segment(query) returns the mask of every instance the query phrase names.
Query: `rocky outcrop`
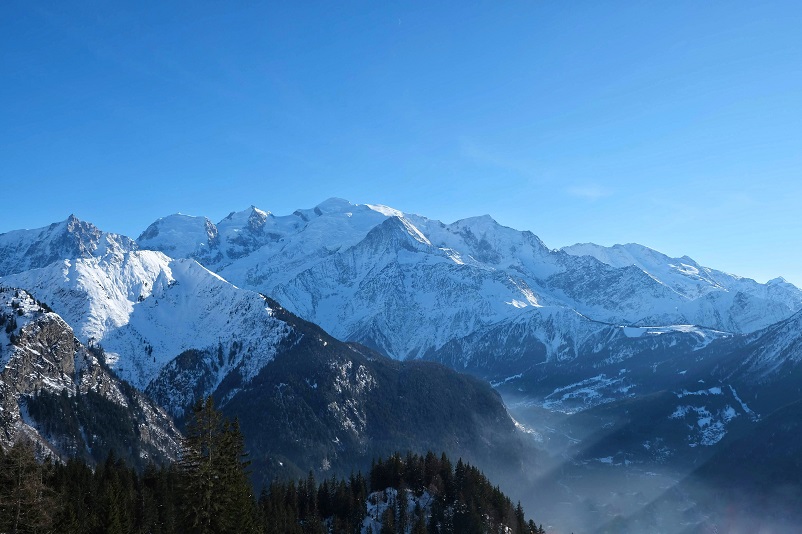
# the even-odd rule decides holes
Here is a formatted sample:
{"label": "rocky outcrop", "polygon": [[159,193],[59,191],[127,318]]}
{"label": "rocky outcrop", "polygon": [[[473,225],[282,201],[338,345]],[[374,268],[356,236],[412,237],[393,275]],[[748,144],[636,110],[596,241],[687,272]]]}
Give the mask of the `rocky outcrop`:
{"label": "rocky outcrop", "polygon": [[[0,292],[0,366],[0,445],[8,447],[23,436],[35,442],[40,455],[60,458],[77,454],[98,462],[111,448],[111,444],[122,440],[134,463],[152,460],[174,459],[177,455],[180,435],[166,413],[129,385],[119,380],[105,365],[102,347],[86,347],[76,339],[70,326],[57,314],[22,290],[2,288]],[[100,423],[105,416],[115,418],[115,428],[106,428]]]}

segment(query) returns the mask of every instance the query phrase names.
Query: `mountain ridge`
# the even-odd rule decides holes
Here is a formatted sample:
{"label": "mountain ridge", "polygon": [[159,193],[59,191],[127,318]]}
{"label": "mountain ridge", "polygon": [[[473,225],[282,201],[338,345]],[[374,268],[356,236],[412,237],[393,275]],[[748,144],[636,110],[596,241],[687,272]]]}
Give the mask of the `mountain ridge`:
{"label": "mountain ridge", "polygon": [[[351,204],[341,199],[330,199],[316,207],[280,217],[262,211],[276,233],[261,240],[246,254],[194,257],[233,283],[273,296],[299,315],[315,321],[339,337],[372,345],[396,358],[419,357],[490,324],[517,321],[521,309],[551,307],[572,309],[593,321],[623,325],[660,326],[687,324],[737,333],[752,332],[788,317],[802,307],[802,291],[790,284],[761,284],[703,267],[689,259],[685,271],[672,268],[678,262],[653,250],[653,256],[663,262],[662,269],[654,269],[654,259],[647,270],[627,262],[600,261],[598,253],[577,256],[577,249],[549,249],[534,233],[503,227],[487,216],[469,218],[448,224],[381,206]],[[403,320],[388,309],[375,309],[375,302],[395,302],[395,308],[413,310]],[[395,334],[410,324],[421,333],[417,340],[399,339]],[[349,316],[340,310],[370,310],[375,319],[367,323],[356,312]],[[168,245],[139,239],[142,248],[163,248]],[[247,234],[251,231],[242,225],[227,231]],[[446,332],[430,330],[431,324],[446,325]],[[412,315],[426,317],[427,321],[414,321]],[[399,246],[411,237],[418,242]],[[638,245],[639,252],[652,250]],[[393,218],[402,224],[386,223]],[[315,287],[328,287],[325,293]]]}

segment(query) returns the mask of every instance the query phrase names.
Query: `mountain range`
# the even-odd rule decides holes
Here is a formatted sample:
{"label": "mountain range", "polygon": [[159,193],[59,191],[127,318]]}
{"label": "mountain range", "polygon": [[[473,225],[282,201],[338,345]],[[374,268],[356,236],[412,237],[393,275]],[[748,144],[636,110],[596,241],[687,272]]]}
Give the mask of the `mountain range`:
{"label": "mountain range", "polygon": [[[131,384],[126,397],[170,415],[180,424],[194,400],[213,394],[225,412],[240,417],[261,477],[365,466],[371,455],[392,453],[393,446],[442,449],[484,465],[500,464],[514,471],[536,456],[541,469],[565,460],[575,467],[556,484],[591,464],[601,469],[679,465],[708,478],[721,471],[711,467],[736,446],[746,450],[767,418],[800,398],[802,343],[802,291],[780,277],[763,284],[634,244],[605,247],[587,243],[551,250],[534,233],[506,228],[485,215],[448,224],[382,206],[330,199],[315,207],[280,216],[252,207],[219,220],[176,214],[156,220],[136,239],[105,232],[75,217],[37,230],[17,230],[0,235],[0,283],[5,289],[7,315],[58,323],[75,348],[59,360],[91,363],[60,364],[68,378],[46,380],[48,393],[86,391],[73,369],[98,369],[108,384]],[[35,345],[14,328],[2,360],[6,442],[22,429],[39,434],[44,447],[70,452],[46,437],[43,424],[26,417],[26,407],[44,389],[38,385],[12,386],[10,370],[22,348],[34,355]],[[165,437],[178,434],[162,422]]]}

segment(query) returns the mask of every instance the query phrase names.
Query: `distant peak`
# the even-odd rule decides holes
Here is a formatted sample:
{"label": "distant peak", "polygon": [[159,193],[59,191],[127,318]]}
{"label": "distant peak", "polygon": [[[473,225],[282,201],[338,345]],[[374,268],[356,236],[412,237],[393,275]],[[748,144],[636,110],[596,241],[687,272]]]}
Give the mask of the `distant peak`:
{"label": "distant peak", "polygon": [[80,219],[74,214],[70,214],[65,221],[64,221],[68,228],[70,228],[85,222]]}
{"label": "distant peak", "polygon": [[767,282],[767,285],[772,285],[783,284],[788,283],[786,279],[783,278],[785,277],[779,276],[777,277],[772,279]]}
{"label": "distant peak", "polygon": [[474,216],[458,220],[454,224],[462,227],[467,226],[497,226],[498,222],[494,218],[488,214],[483,214],[485,215]]}
{"label": "distant peak", "polygon": [[315,206],[315,212],[319,211],[324,213],[337,212],[345,210],[350,210],[354,206],[347,200],[336,197],[332,197]]}
{"label": "distant peak", "polygon": [[165,216],[158,219],[160,221],[168,221],[172,219],[185,220],[190,220],[203,219],[207,218],[203,216],[198,216],[186,214],[180,212],[176,212],[176,213]]}
{"label": "distant peak", "polygon": [[191,235],[200,231],[212,238],[216,235],[217,230],[214,224],[205,216],[196,216],[179,213],[168,215],[160,218],[146,228],[146,229],[137,239],[139,242],[151,240],[162,234],[187,235]]}
{"label": "distant peak", "polygon": [[265,218],[272,215],[272,213],[268,211],[263,210],[259,208],[254,205],[252,205],[247,208],[241,211],[232,211],[222,220],[227,221],[232,221],[236,219],[246,219],[252,217],[256,217]]}
{"label": "distant peak", "polygon": [[260,232],[262,228],[266,223],[269,213],[259,209],[252,205],[250,209],[247,221],[248,227],[251,231],[256,232]]}
{"label": "distant peak", "polygon": [[572,245],[569,245],[561,247],[561,250],[567,249],[578,248],[602,248],[601,246],[594,243],[587,242],[584,242],[580,243],[576,243]]}
{"label": "distant peak", "polygon": [[380,240],[385,243],[388,238],[397,240],[399,236],[403,238],[402,241],[409,243],[416,242],[428,246],[432,245],[428,238],[415,226],[411,222],[405,218],[392,215],[372,229],[369,235]]}
{"label": "distant peak", "polygon": [[70,214],[64,223],[65,227],[68,232],[74,232],[78,230],[96,230],[95,225],[86,221],[79,219],[76,215]]}
{"label": "distant peak", "polygon": [[623,249],[631,251],[635,251],[652,253],[657,252],[656,250],[644,245],[637,243],[632,242],[624,244],[615,244],[610,248],[616,248]]}
{"label": "distant peak", "polygon": [[271,211],[266,211],[259,208],[254,205],[251,205],[250,208],[252,214],[255,214],[260,216],[265,217],[272,215]]}

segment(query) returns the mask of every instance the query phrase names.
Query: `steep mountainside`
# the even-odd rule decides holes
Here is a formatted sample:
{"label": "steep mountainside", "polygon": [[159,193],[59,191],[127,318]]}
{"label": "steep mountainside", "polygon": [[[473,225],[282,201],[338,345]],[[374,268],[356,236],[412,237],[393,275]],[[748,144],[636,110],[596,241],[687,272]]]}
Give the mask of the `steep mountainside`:
{"label": "steep mountainside", "polygon": [[[191,259],[172,260],[160,252],[142,250],[96,257],[61,260],[46,267],[4,277],[3,283],[24,286],[74,324],[79,338],[103,347],[107,364],[181,421],[188,407],[204,395],[214,394],[224,412],[239,418],[253,452],[254,471],[263,478],[276,473],[298,476],[313,468],[323,474],[333,468],[344,474],[357,467],[366,467],[373,456],[407,448],[423,453],[429,448],[472,459],[485,468],[518,469],[532,446],[507,413],[499,396],[486,384],[430,362],[399,363],[361,346],[343,344],[313,324],[304,322],[256,292],[237,288]],[[500,450],[505,461],[496,460]]]}
{"label": "steep mountainside", "polygon": [[789,367],[800,367],[802,363],[802,313],[797,313],[791,317],[768,327],[747,338],[746,343],[746,351],[748,355],[746,359],[744,372],[748,374],[755,374],[765,379],[788,370]]}
{"label": "steep mountainside", "polygon": [[604,247],[590,243],[565,246],[561,250],[574,256],[591,256],[606,264],[617,268],[621,268],[633,265],[659,280],[673,290],[691,299],[723,289],[749,294],[764,299],[771,299],[783,302],[790,308],[798,307],[799,290],[780,277],[769,281],[765,284],[760,284],[751,279],[737,276],[702,266],[689,257],[672,258],[652,249],[637,244],[615,245],[611,247]]}
{"label": "steep mountainside", "polygon": [[144,389],[180,354],[193,350],[215,355],[203,368],[203,388],[197,389],[199,382],[195,376],[169,386],[173,400],[162,399],[171,412],[177,415],[197,397],[209,394],[232,372],[247,382],[275,355],[277,343],[288,334],[286,325],[273,317],[271,311],[259,294],[234,287],[193,260],[172,260],[160,253],[149,251],[135,251],[119,255],[64,260],[43,268],[5,277],[4,283],[26,288],[50,305],[75,327],[80,340],[102,344],[109,364],[119,375],[140,389]]}
{"label": "steep mountainside", "polygon": [[3,329],[0,333],[0,445],[8,446],[24,435],[36,443],[41,454],[53,453],[58,457],[82,456],[91,462],[102,461],[111,449],[134,465],[176,458],[180,436],[167,415],[144,395],[117,379],[102,363],[102,352],[88,349],[76,339],[71,328],[56,314],[21,290],[2,288],[0,292],[0,321]]}
{"label": "steep mountainside", "polygon": [[574,348],[587,342],[586,334],[596,332],[596,326],[577,327],[573,318],[562,324],[554,318],[578,314],[592,323],[655,326],[691,324],[726,332],[751,332],[786,318],[802,307],[802,291],[789,284],[776,281],[765,285],[698,266],[691,259],[675,260],[640,246],[628,246],[626,254],[617,256],[595,246],[570,247],[564,251],[549,250],[534,234],[503,227],[486,215],[446,224],[382,206],[356,205],[332,198],[313,209],[278,217],[255,208],[230,215],[214,227],[204,218],[195,218],[189,230],[186,218],[167,217],[156,222],[137,239],[140,247],[172,253],[183,252],[236,284],[272,296],[300,316],[319,324],[339,338],[358,341],[399,359],[418,358],[441,350],[447,343],[487,337],[494,331],[512,331],[521,323],[554,324],[554,335],[539,338],[549,359],[568,359],[577,355]]}
{"label": "steep mountainside", "polygon": [[317,326],[297,318],[272,301],[268,301],[276,316],[290,326],[291,332],[278,356],[263,369],[255,379],[246,385],[224,382],[215,395],[224,400],[223,411],[238,417],[243,427],[248,429],[246,436],[250,450],[264,453],[251,459],[258,473],[299,476],[312,467],[322,477],[331,472],[345,473],[355,467],[366,470],[373,458],[400,450],[426,451],[437,450],[460,456],[478,464],[486,471],[509,477],[521,471],[527,458],[530,463],[539,456],[532,443],[508,415],[499,395],[483,382],[430,362],[396,362],[357,344],[347,344],[334,339]]}
{"label": "steep mountainside", "polygon": [[124,236],[103,232],[90,223],[79,220],[73,214],[67,220],[34,230],[17,230],[0,234],[0,276],[16,273],[45,266],[66,258],[85,258],[104,255],[109,253],[118,254],[138,248],[134,241]]}

